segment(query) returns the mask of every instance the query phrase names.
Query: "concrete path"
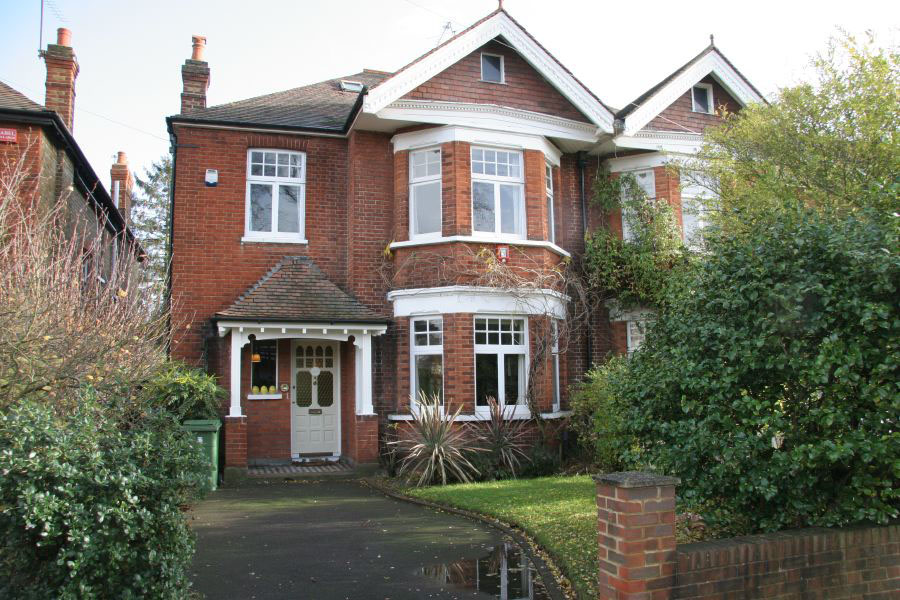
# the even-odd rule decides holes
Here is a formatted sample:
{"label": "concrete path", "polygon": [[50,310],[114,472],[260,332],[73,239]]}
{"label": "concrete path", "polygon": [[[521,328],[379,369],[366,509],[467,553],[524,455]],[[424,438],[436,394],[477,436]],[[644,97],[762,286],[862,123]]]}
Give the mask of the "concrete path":
{"label": "concrete path", "polygon": [[481,559],[503,541],[499,532],[459,516],[451,515],[387,498],[353,481],[330,481],[312,482],[298,480],[289,482],[249,484],[243,487],[215,491],[193,511],[192,526],[198,537],[193,572],[195,589],[210,599],[322,599],[491,598],[496,596],[439,581],[433,575],[435,566],[467,559]]}

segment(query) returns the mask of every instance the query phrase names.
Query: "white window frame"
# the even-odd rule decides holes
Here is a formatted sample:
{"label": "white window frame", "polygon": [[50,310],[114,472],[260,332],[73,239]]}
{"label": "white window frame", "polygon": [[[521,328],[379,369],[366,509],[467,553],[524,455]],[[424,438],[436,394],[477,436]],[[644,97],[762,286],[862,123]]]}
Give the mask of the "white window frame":
{"label": "white window frame", "polygon": [[558,412],[561,408],[560,379],[559,354],[559,321],[554,318],[551,322],[551,334],[552,374],[552,400],[552,412]]}
{"label": "white window frame", "polygon": [[[647,195],[647,200],[654,200],[656,197],[655,174],[655,170],[652,166],[648,168],[643,168],[626,171],[621,173],[620,177],[626,175],[633,175],[637,181],[639,175],[643,173],[650,173],[652,186],[650,186],[654,193]],[[623,208],[620,212],[622,228],[622,239],[627,242],[633,239],[633,234],[627,223],[626,216],[626,212],[623,206]],[[623,190],[624,195],[625,190]]]}
{"label": "white window frame", "polygon": [[[697,83],[692,86],[691,91],[692,111],[703,114],[715,114],[715,109],[713,95],[713,88],[711,84],[705,83]],[[694,93],[694,88],[701,88],[705,90],[707,95],[708,107],[708,111],[699,110],[695,100]]]}
{"label": "white window frame", "polygon": [[[687,247],[698,252],[703,249],[702,230],[709,224],[702,204],[703,200],[710,197],[711,192],[699,184],[690,185],[686,184],[686,176],[682,173],[679,184],[680,188],[682,219],[682,239]],[[685,226],[685,213],[692,215],[696,225],[690,232]]]}
{"label": "white window frame", "polygon": [[[409,190],[408,195],[409,211],[409,240],[417,240],[438,239],[442,237],[443,214],[442,179],[442,151],[439,146],[419,149],[409,152]],[[424,185],[431,184],[437,182],[439,187],[439,218],[440,226],[438,231],[420,234],[415,233],[416,213],[415,215],[414,188]],[[415,155],[434,152],[438,151],[438,173],[434,175],[427,175],[420,177],[414,177],[413,161]]]}
{"label": "white window frame", "polygon": [[[409,320],[410,366],[410,394],[412,398],[409,409],[414,412],[418,410],[420,406],[417,391],[417,381],[416,356],[439,355],[442,361],[442,374],[441,389],[442,409],[446,404],[444,398],[445,383],[444,372],[443,344],[445,331],[442,316],[437,314],[418,316]],[[435,321],[441,321],[441,344],[418,346],[415,342],[415,323]],[[430,327],[426,327],[426,335],[432,333]]]}
{"label": "white window frame", "polygon": [[[247,242],[300,243],[306,244],[305,231],[306,210],[305,204],[307,161],[305,152],[268,148],[251,148],[247,150],[246,169],[245,212],[245,231],[242,241]],[[300,157],[300,178],[259,175],[251,175],[251,159],[254,152],[273,152],[279,154],[295,155]],[[272,212],[271,231],[251,231],[251,186],[254,184],[272,185]],[[298,217],[299,221],[298,232],[278,232],[278,213],[279,191],[280,185],[286,185],[299,187],[298,210]]]}
{"label": "white window frame", "polygon": [[[629,357],[642,346],[645,340],[648,328],[651,323],[651,319],[632,319],[625,321],[626,333],[626,352]],[[633,339],[632,326],[642,328],[642,334],[639,344],[638,341]]]}
{"label": "white window frame", "polygon": [[[517,149],[485,146],[472,146],[470,150],[470,187],[471,201],[470,210],[473,235],[492,237],[511,240],[525,239],[527,234],[527,217],[526,213],[524,165],[524,153]],[[474,155],[475,151],[502,152],[519,155],[519,177],[481,174],[474,172]],[[494,195],[494,231],[476,230],[475,225],[475,215],[474,211],[475,193],[475,183],[487,183],[493,185]],[[501,232],[501,203],[500,184],[505,185],[515,185],[519,187],[520,209],[519,222],[517,226],[518,232],[514,233]]]}
{"label": "white window frame", "polygon": [[[279,371],[279,343],[276,338],[275,340],[257,340],[256,343],[274,341],[275,353],[275,382],[276,392],[272,394],[268,392],[255,394],[252,392],[253,382],[253,373],[256,363],[251,362],[250,366],[249,389],[247,399],[282,399],[282,394],[280,390]],[[252,355],[253,344],[252,343],[249,347]]]}
{"label": "white window frame", "polygon": [[[476,339],[475,330],[475,321],[481,319],[496,319],[521,321],[523,325],[522,336],[522,343],[517,345],[483,344],[474,343],[473,362],[473,381],[475,385],[475,391],[474,406],[476,415],[488,415],[491,407],[478,405],[477,386],[477,355],[482,354],[496,354],[498,362],[497,371],[497,400],[500,404],[513,417],[528,417],[530,413],[527,401],[529,362],[530,358],[529,327],[529,321],[527,315],[494,314],[476,314],[472,321],[473,343]],[[505,401],[505,383],[503,375],[503,368],[506,355],[524,355],[521,377],[521,394],[519,398],[521,402],[514,405],[515,409],[509,410]]]}
{"label": "white window frame", "polygon": [[548,241],[554,244],[556,240],[555,231],[554,197],[553,176],[553,167],[548,161],[545,165],[545,185],[547,198],[548,214]]}
{"label": "white window frame", "polygon": [[[505,60],[503,55],[486,52],[482,52],[480,55],[480,68],[481,80],[482,82],[498,84],[505,84]],[[500,59],[500,81],[487,80],[484,76],[484,57],[486,56],[495,57]]]}

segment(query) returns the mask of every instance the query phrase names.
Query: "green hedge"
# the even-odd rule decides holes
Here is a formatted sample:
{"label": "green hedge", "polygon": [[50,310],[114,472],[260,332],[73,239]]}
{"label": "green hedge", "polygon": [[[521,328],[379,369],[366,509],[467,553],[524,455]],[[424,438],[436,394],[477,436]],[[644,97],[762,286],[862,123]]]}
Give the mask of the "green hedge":
{"label": "green hedge", "polygon": [[189,587],[186,570],[192,558],[194,541],[181,508],[193,499],[204,469],[190,437],[168,412],[147,410],[141,419],[122,422],[108,406],[103,406],[89,393],[84,393],[73,413],[61,416],[49,404],[25,403],[0,416],[0,515],[0,597],[36,598],[186,598]]}

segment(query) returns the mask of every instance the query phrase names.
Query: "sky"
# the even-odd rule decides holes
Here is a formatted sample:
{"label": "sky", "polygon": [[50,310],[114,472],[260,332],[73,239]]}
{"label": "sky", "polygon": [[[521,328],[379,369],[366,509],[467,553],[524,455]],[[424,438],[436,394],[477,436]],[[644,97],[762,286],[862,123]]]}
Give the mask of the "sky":
{"label": "sky", "polygon": [[[43,46],[55,41],[57,27],[69,27],[80,70],[76,85],[74,135],[101,179],[108,186],[108,170],[118,150],[127,152],[132,169],[140,174],[169,150],[165,117],[179,112],[181,87],[180,67],[191,52],[191,35],[207,36],[206,58],[212,71],[207,105],[214,105],[291,88],[358,72],[364,68],[394,71],[450,36],[446,26],[457,32],[497,8],[497,0],[153,0],[44,0]],[[714,33],[716,45],[766,96],[809,77],[808,61],[841,28],[856,35],[871,29],[883,45],[896,41],[900,17],[898,3],[865,0],[804,2],[759,0],[745,3],[692,3],[667,1],[615,2],[563,0],[504,0],[506,10],[609,106],[621,107],[701,51]],[[45,69],[37,53],[40,43],[41,0],[0,0],[0,79],[41,104],[44,100]]]}

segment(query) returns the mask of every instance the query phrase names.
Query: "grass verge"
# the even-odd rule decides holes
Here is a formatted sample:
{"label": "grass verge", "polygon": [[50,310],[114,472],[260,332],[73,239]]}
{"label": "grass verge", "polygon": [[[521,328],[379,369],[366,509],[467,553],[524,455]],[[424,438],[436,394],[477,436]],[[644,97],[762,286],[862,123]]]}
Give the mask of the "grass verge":
{"label": "grass verge", "polygon": [[402,492],[411,496],[449,505],[491,516],[522,529],[535,539],[552,557],[559,567],[570,580],[580,598],[596,598],[597,549],[595,485],[590,476],[554,476],[550,477],[419,488],[407,488]]}

